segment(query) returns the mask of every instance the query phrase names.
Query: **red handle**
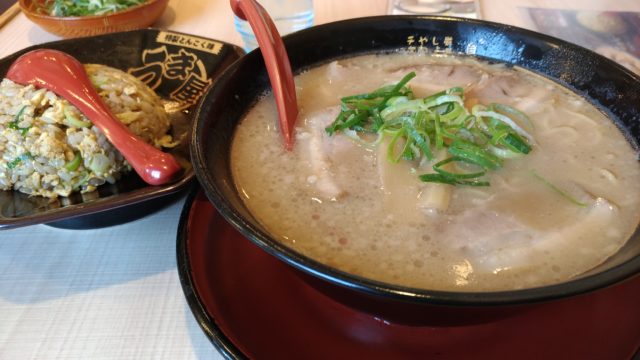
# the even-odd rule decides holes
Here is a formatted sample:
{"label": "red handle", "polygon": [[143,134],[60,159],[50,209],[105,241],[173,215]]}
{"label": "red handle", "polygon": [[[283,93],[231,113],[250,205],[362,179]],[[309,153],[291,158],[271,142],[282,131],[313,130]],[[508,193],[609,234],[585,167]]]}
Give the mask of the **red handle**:
{"label": "red handle", "polygon": [[146,183],[153,185],[160,185],[170,181],[181,168],[179,164],[171,154],[165,153],[147,143],[130,132],[128,128],[113,116],[93,87],[86,73],[83,65],[73,57],[61,51],[46,49],[30,51],[18,58],[11,66],[6,77],[17,83],[24,84],[30,84],[50,90],[66,99],[75,106],[101,130],[109,141],[117,148]]}
{"label": "red handle", "polygon": [[284,138],[286,150],[291,150],[293,146],[293,132],[298,112],[294,81],[289,59],[283,43],[274,23],[264,8],[254,0],[230,0],[231,7],[234,13],[240,18],[248,21],[257,39],[258,44],[263,56],[273,90],[279,115],[279,121],[281,132]]}

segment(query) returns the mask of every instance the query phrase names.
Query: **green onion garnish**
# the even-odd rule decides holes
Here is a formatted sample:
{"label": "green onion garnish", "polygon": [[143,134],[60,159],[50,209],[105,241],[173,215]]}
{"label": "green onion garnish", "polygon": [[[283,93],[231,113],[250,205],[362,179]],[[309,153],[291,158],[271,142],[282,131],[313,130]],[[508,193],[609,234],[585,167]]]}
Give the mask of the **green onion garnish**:
{"label": "green onion garnish", "polygon": [[21,163],[33,158],[32,154],[28,152],[25,153],[13,159],[11,162],[7,163],[7,168],[9,169],[13,169]]}
{"label": "green onion garnish", "polygon": [[495,170],[501,167],[503,163],[500,158],[483,149],[482,147],[470,142],[460,140],[456,140],[448,147],[448,152],[454,156],[463,159],[468,162],[479,166],[485,169]]}
{"label": "green onion garnish", "polygon": [[546,179],[533,170],[531,170],[533,177],[542,182],[546,186],[557,193],[564,198],[575,205],[582,207],[588,206],[588,204],[580,201],[575,198],[568,193]]}
{"label": "green onion garnish", "polygon": [[[432,165],[435,173],[420,175],[421,181],[443,183],[454,185],[487,186],[488,182],[480,179],[489,170],[496,170],[502,167],[504,160],[524,156],[532,150],[533,137],[529,133],[534,127],[525,113],[507,105],[493,103],[488,106],[478,105],[469,110],[464,105],[464,90],[460,87],[454,87],[417,100],[407,84],[416,74],[412,72],[403,77],[397,84],[387,85],[368,93],[347,96],[341,99],[341,111],[333,123],[324,130],[330,135],[342,131],[378,133],[377,144],[384,137],[389,137],[387,157],[390,162],[397,162],[402,159],[410,161],[419,160],[423,157],[430,161],[434,159],[433,152],[445,148],[451,157]],[[443,170],[442,166],[452,162],[478,167],[480,171],[469,173],[457,173]]]}
{"label": "green onion garnish", "polygon": [[25,104],[18,112],[15,116],[13,121],[9,122],[8,124],[8,128],[20,131],[21,135],[24,137],[27,133],[31,127],[32,126],[28,126],[23,128],[19,127],[19,124],[22,120],[24,112],[26,106]]}
{"label": "green onion garnish", "polygon": [[87,121],[84,121],[79,118],[73,113],[69,107],[65,107],[63,111],[65,117],[64,122],[64,124],[70,127],[83,128],[91,126],[91,123]]}
{"label": "green onion garnish", "polygon": [[76,152],[74,158],[69,162],[65,164],[65,168],[69,171],[74,171],[78,169],[78,168],[82,163],[82,157],[80,152]]}
{"label": "green onion garnish", "polygon": [[429,182],[444,183],[452,185],[486,186],[489,186],[489,182],[485,181],[481,181],[476,179],[485,175],[486,171],[483,170],[478,172],[468,173],[453,173],[443,169],[442,167],[447,164],[453,162],[461,162],[478,165],[474,163],[467,160],[467,159],[454,156],[438,162],[433,167],[436,173],[419,175],[419,177],[422,181]]}

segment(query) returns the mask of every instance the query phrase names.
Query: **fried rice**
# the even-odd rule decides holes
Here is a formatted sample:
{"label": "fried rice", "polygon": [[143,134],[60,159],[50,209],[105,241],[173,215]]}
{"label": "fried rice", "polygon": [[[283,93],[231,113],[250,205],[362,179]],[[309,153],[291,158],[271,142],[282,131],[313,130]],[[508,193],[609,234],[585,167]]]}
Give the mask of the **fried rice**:
{"label": "fried rice", "polygon": [[[45,89],[38,89],[31,85],[23,86],[4,78],[0,84],[0,189],[5,190],[13,189],[28,194],[50,197],[67,196],[75,191],[90,192],[105,183],[114,183],[125,173],[131,171],[131,167],[123,157],[108,141],[98,128],[75,107],[62,98]],[[159,148],[175,146],[168,132],[170,127],[170,119],[163,106],[162,100],[149,88],[135,77],[119,70],[102,65],[88,64],[85,68],[90,79],[103,100],[120,121],[145,141]]]}

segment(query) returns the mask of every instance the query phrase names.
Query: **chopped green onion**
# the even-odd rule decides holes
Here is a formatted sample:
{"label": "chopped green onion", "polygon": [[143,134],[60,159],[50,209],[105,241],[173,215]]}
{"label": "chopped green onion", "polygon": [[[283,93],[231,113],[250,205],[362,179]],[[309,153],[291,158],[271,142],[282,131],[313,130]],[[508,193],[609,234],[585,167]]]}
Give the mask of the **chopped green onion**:
{"label": "chopped green onion", "polygon": [[22,120],[26,106],[26,105],[21,107],[21,108],[15,116],[13,121],[9,122],[8,124],[8,128],[20,131],[21,134],[24,138],[28,132],[31,127],[32,126],[30,126],[23,128],[19,127],[19,124]]}
{"label": "chopped green onion", "polygon": [[66,164],[65,163],[65,168],[69,171],[73,171],[77,170],[82,163],[82,157],[80,152],[76,152],[74,157],[71,161]]}
{"label": "chopped green onion", "polygon": [[533,137],[524,130],[513,121],[509,117],[493,111],[472,111],[473,115],[477,117],[486,117],[500,121],[511,127],[515,132],[531,141],[533,140]]}
{"label": "chopped green onion", "polygon": [[431,182],[444,183],[452,185],[484,186],[488,186],[490,185],[488,181],[482,181],[477,179],[487,174],[485,170],[481,171],[469,173],[454,173],[443,169],[442,167],[447,164],[453,162],[462,162],[477,165],[465,158],[454,156],[441,161],[433,165],[433,169],[437,173],[423,174],[418,177],[424,182]]}
{"label": "chopped green onion", "polygon": [[438,97],[437,98],[430,101],[425,101],[424,103],[427,108],[431,108],[437,106],[444,105],[442,104],[456,103],[460,105],[460,106],[464,106],[464,103],[461,97],[457,95],[450,95],[446,94]]}
{"label": "chopped green onion", "polygon": [[424,182],[428,182],[441,183],[452,185],[482,186],[489,186],[490,182],[473,179],[474,180],[461,180],[437,173],[432,173],[430,174],[424,174],[419,176],[420,180]]}
{"label": "chopped green onion", "polygon": [[462,174],[458,173],[452,173],[442,169],[442,166],[452,162],[458,161],[463,162],[467,162],[466,159],[454,156],[441,161],[433,165],[433,169],[440,174],[458,179],[471,179],[483,176],[487,172],[483,171],[478,172]]}
{"label": "chopped green onion", "polygon": [[488,145],[488,150],[495,155],[500,158],[505,159],[514,159],[522,157],[522,156],[526,154],[512,151],[508,149],[505,149],[497,147],[492,145]]}
{"label": "chopped green onion", "polygon": [[27,152],[13,159],[11,162],[7,163],[7,168],[9,169],[13,169],[19,165],[21,163],[33,158],[32,154],[29,152]]}
{"label": "chopped green onion", "polygon": [[438,150],[443,148],[444,146],[443,132],[442,125],[440,119],[440,117],[436,112],[433,117],[434,118],[435,140],[435,146]]}
{"label": "chopped green onion", "polygon": [[567,200],[575,205],[582,207],[588,206],[588,204],[580,201],[575,198],[565,191],[561,189],[555,185],[545,178],[543,177],[533,170],[531,170],[533,177],[540,181],[545,185],[560,195]]}
{"label": "chopped green onion", "polygon": [[81,120],[74,114],[72,112],[69,107],[65,107],[63,113],[64,111],[65,119],[65,125],[72,127],[81,128],[85,128],[90,126],[91,124],[90,122]]}
{"label": "chopped green onion", "polygon": [[500,144],[501,144],[515,152],[524,154],[528,154],[531,150],[531,146],[526,143],[518,134],[513,133],[509,133],[501,139]]}
{"label": "chopped green onion", "polygon": [[[533,126],[528,117],[518,110],[507,105],[493,103],[488,106],[476,105],[469,111],[464,104],[464,92],[462,87],[455,87],[441,91],[421,99],[416,99],[407,84],[416,74],[412,71],[394,85],[387,85],[370,92],[341,98],[341,112],[325,130],[330,136],[339,131],[344,131],[352,138],[357,138],[357,132],[378,133],[378,139],[374,144],[379,144],[384,137],[389,137],[387,152],[388,161],[397,163],[401,159],[416,161],[423,157],[432,162],[434,150],[446,149],[453,156],[432,166],[436,173],[420,175],[421,181],[445,183],[455,185],[486,186],[490,183],[478,179],[486,174],[486,170],[496,170],[503,166],[503,160],[520,157],[532,151],[533,138],[520,124],[532,130]],[[442,165],[452,161],[468,163],[480,167],[482,171],[465,174],[457,174],[441,169]]]}
{"label": "chopped green onion", "polygon": [[469,142],[457,140],[452,143],[448,149],[448,152],[452,155],[464,159],[469,162],[487,169],[496,170],[502,166],[502,160],[496,156],[483,149],[477,145]]}
{"label": "chopped green onion", "polygon": [[405,121],[404,126],[408,133],[409,137],[429,160],[433,159],[433,156],[429,148],[429,138],[427,133],[419,130],[415,127],[411,121]]}
{"label": "chopped green onion", "polygon": [[387,158],[389,162],[395,163],[399,162],[399,161],[403,155],[404,151],[404,148],[403,151],[399,153],[401,154],[396,155],[395,150],[398,140],[404,136],[404,129],[401,130],[396,132],[394,136],[392,137],[388,147],[387,150]]}
{"label": "chopped green onion", "polygon": [[534,125],[528,116],[519,110],[505,104],[493,103],[488,106],[492,110],[507,116],[518,119],[520,123],[526,124],[529,129],[532,130],[534,129]]}

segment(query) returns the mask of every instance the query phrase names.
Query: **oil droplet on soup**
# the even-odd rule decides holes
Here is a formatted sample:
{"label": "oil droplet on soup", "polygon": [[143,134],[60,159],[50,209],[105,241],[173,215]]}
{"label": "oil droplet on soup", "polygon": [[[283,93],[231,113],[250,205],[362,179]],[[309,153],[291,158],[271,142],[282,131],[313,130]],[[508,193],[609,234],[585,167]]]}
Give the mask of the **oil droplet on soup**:
{"label": "oil droplet on soup", "polygon": [[[564,281],[592,269],[617,252],[636,228],[640,214],[640,169],[636,154],[623,135],[607,117],[580,97],[543,78],[523,70],[482,63],[477,60],[409,54],[386,54],[354,57],[314,68],[296,77],[300,113],[298,119],[294,151],[285,151],[275,122],[278,116],[272,96],[268,94],[251,109],[238,127],[233,141],[231,157],[232,171],[239,191],[246,194],[245,204],[268,231],[291,248],[319,261],[370,279],[423,289],[478,291],[526,288]],[[486,175],[491,185],[487,187],[451,186],[444,208],[426,208],[420,197],[433,189],[434,183],[422,183],[415,174],[415,166],[408,162],[390,163],[376,147],[364,145],[340,133],[329,136],[324,130],[337,116],[341,97],[369,92],[386,84],[395,83],[411,70],[418,74],[409,84],[418,98],[455,86],[464,87],[466,104],[501,102],[527,113],[533,124],[532,136],[535,140],[530,153],[522,158],[505,161],[503,167]],[[576,206],[531,174],[539,174],[550,183],[578,197],[587,206]]]}

